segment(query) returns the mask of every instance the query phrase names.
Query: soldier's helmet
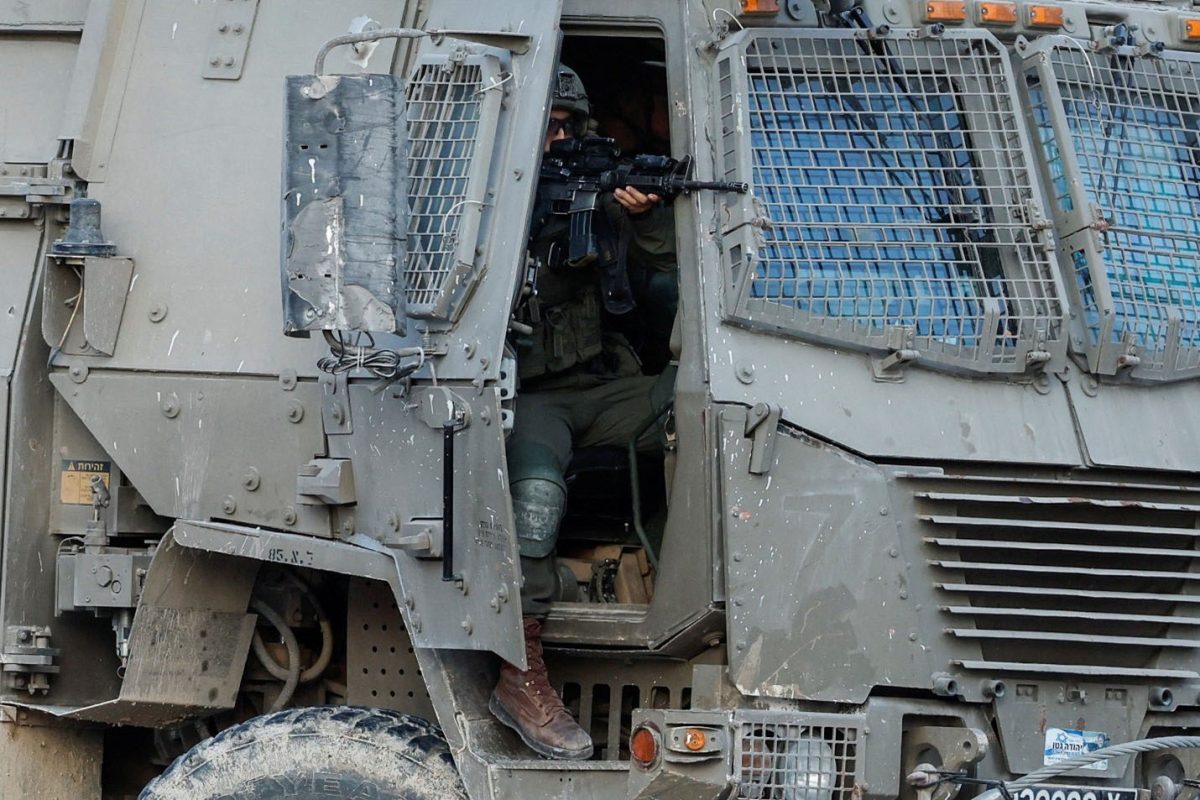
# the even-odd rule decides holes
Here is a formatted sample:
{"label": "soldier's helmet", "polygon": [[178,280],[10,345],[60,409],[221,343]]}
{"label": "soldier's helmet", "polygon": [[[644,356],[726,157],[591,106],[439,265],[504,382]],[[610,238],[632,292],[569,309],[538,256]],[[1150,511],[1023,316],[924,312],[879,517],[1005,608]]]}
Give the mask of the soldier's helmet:
{"label": "soldier's helmet", "polygon": [[581,132],[585,130],[590,114],[590,104],[583,84],[577,73],[569,67],[559,64],[556,70],[554,78],[552,101],[552,108],[558,110],[565,110],[570,112],[577,131]]}

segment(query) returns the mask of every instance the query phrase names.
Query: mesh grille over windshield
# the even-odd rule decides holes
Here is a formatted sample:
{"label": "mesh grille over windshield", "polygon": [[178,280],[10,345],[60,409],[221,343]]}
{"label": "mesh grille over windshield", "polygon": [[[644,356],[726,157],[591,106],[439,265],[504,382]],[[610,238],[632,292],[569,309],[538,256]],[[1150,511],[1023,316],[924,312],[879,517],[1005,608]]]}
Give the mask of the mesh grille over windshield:
{"label": "mesh grille over windshield", "polygon": [[[836,343],[858,344],[880,349],[915,348],[926,361],[980,370],[1022,371],[1028,355],[1058,341],[1061,312],[1004,57],[987,34],[932,40],[868,40],[848,31],[752,34],[743,39],[744,60],[719,63],[727,177],[750,181],[761,219],[754,229],[762,238],[728,246],[732,318]],[[731,230],[750,221],[754,213],[749,200]]]}
{"label": "mesh grille over windshield", "polygon": [[1059,39],[1026,75],[1030,102],[1051,185],[1050,193],[1070,260],[1070,271],[1083,312],[1086,346],[1096,371],[1112,373],[1134,354],[1137,376],[1147,378],[1183,377],[1200,371],[1200,268],[1200,86],[1193,61],[1179,54],[1150,58],[1085,53]]}

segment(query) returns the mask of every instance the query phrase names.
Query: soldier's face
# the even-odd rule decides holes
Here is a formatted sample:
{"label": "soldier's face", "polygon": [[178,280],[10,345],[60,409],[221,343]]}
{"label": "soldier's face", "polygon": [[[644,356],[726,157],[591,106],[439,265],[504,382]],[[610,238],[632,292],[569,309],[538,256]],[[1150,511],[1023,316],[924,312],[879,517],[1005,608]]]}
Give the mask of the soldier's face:
{"label": "soldier's face", "polygon": [[557,109],[551,111],[550,117],[544,143],[544,152],[548,152],[552,142],[570,138],[573,134],[573,130],[570,124],[571,113],[565,110]]}

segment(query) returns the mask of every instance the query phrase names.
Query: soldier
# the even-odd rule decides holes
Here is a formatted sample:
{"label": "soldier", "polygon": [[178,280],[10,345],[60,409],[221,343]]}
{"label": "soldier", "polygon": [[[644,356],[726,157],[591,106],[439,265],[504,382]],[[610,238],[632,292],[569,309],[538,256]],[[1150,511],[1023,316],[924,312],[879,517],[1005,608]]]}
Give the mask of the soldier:
{"label": "soldier", "polygon": [[[554,558],[559,525],[566,506],[565,473],[575,447],[627,445],[641,424],[657,410],[654,375],[644,375],[639,359],[620,329],[619,319],[633,309],[606,309],[597,272],[592,266],[566,264],[568,222],[539,197],[531,226],[530,251],[539,264],[536,292],[523,306],[524,320],[534,331],[517,342],[519,389],[514,430],[508,444],[508,467],[523,578],[522,599],[528,667],[524,672],[505,662],[490,702],[491,711],[543,757],[586,760],[593,752],[591,737],[573,719],[548,681],[541,645],[541,620],[562,589]],[[673,228],[669,210],[658,206],[660,198],[627,186],[605,199],[604,223],[597,225],[597,236],[614,235],[619,241],[611,242],[633,273],[670,273],[673,282],[675,266]],[[554,141],[583,134],[591,111],[584,88],[574,70],[559,66],[545,142],[546,151]],[[651,450],[658,444],[659,432],[651,428],[638,445]],[[674,306],[658,310],[673,317]]]}

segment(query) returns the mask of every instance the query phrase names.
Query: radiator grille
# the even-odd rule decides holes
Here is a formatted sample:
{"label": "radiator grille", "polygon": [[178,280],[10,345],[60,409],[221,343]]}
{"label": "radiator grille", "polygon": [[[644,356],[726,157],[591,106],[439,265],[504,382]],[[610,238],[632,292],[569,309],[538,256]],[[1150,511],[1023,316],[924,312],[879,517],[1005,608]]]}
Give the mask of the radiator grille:
{"label": "radiator grille", "polygon": [[[691,665],[684,662],[656,662],[650,661],[606,663],[594,657],[585,659],[557,656],[551,652],[548,656],[549,673],[569,712],[594,739],[594,759],[604,761],[628,761],[630,757],[628,743],[632,725],[632,715],[636,709],[663,709],[688,710],[691,706]],[[607,681],[597,676],[619,676]]]}
{"label": "radiator grille", "polygon": [[859,730],[851,727],[814,725],[806,721],[783,721],[768,713],[756,719],[739,716],[738,741],[734,756],[735,779],[738,789],[737,797],[746,800],[849,800],[853,796],[858,762]]}
{"label": "radiator grille", "polygon": [[1181,487],[1147,486],[1087,481],[911,476],[923,541],[948,636],[977,646],[980,658],[965,658],[958,663],[968,669],[1103,676],[1180,678],[1198,677],[1185,660],[1200,644],[1200,574],[1196,568],[1200,491]]}
{"label": "radiator grille", "polygon": [[761,247],[728,247],[735,317],[835,342],[850,342],[882,349],[916,348],[925,358],[985,371],[1024,371],[1028,353],[1060,339],[1061,306],[1038,220],[1037,205],[1004,50],[987,35],[915,40],[904,37],[867,42],[851,32],[760,35],[745,40],[743,60],[721,62],[717,75],[726,141],[722,160],[728,177],[748,181],[768,221],[749,228],[761,231]]}
{"label": "radiator grille", "polygon": [[1193,56],[1167,53],[1162,57],[1138,57],[1084,52],[1078,45],[1059,42],[1026,75],[1035,128],[1040,138],[1061,234],[1070,257],[1069,269],[1082,309],[1087,342],[1099,370],[1114,373],[1134,346],[1138,375],[1151,378],[1182,377],[1200,372],[1200,160],[1200,64]]}

